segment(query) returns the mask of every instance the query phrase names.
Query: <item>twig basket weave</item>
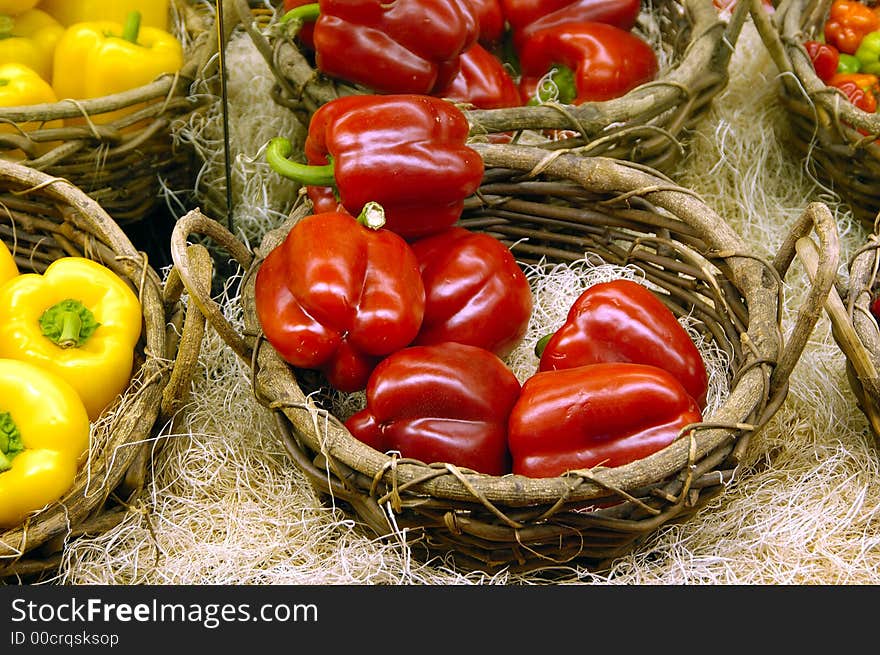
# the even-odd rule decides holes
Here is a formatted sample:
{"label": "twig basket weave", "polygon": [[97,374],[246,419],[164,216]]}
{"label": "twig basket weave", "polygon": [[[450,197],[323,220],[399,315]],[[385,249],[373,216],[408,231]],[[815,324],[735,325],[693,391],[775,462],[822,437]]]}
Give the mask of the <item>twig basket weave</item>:
{"label": "twig basket weave", "polygon": [[[849,385],[876,441],[880,446],[880,328],[870,309],[871,303],[880,293],[880,237],[877,225],[860,248],[856,250],[848,263],[848,276],[840,278],[830,291],[825,308],[832,325],[832,335],[845,357],[845,368]],[[817,245],[811,240],[803,240],[798,246],[798,252],[810,275],[815,275],[817,256]]]}
{"label": "twig basket weave", "polygon": [[816,178],[836,192],[868,230],[872,229],[875,217],[880,209],[880,145],[874,142],[880,135],[880,114],[865,112],[848,101],[842,91],[826,85],[817,75],[803,45],[809,39],[823,39],[824,27],[832,0],[784,0],[770,16],[758,0],[752,0],[752,16],[762,39],[779,71],[779,97],[787,112],[791,133],[790,146],[810,164]]}
{"label": "twig basket weave", "polygon": [[[16,161],[53,176],[65,178],[97,200],[116,222],[122,225],[143,220],[160,202],[163,181],[172,190],[191,188],[196,153],[174,140],[173,125],[207,104],[208,96],[191,93],[191,84],[200,77],[217,48],[217,35],[210,29],[211,23],[192,1],[174,0],[175,15],[179,17],[180,31],[187,33],[184,66],[177,74],[162,76],[149,84],[123,92],[86,100],[61,99],[54,103],[0,108],[0,122],[16,129],[0,132],[0,158]],[[107,111],[132,111],[104,124],[97,124],[89,118]],[[82,119],[85,123],[64,125],[64,119]],[[25,124],[39,127],[26,131]]]}
{"label": "twig basket weave", "polygon": [[63,256],[87,257],[108,267],[129,283],[140,299],[143,319],[142,336],[136,348],[132,382],[92,425],[88,458],[77,474],[72,488],[58,501],[31,515],[19,528],[0,530],[0,578],[51,573],[59,563],[64,542],[83,534],[101,534],[120,521],[127,511],[125,503],[140,489],[146,476],[149,454],[159,427],[177,410],[186,397],[205,322],[200,312],[185,312],[179,296],[182,286],[176,274],[169,276],[164,286],[144,253],[138,252],[116,222],[90,197],[69,182],[22,165],[0,160],[0,237],[13,254],[21,273],[42,273],[49,264]]}
{"label": "twig basket weave", "polygon": [[[218,223],[195,209],[179,220],[172,234],[171,251],[191,298],[230,347],[251,366],[253,389],[258,400],[274,411],[280,435],[292,459],[320,493],[348,506],[376,534],[403,537],[418,553],[443,557],[465,569],[526,571],[576,563],[598,569],[629,550],[662,525],[690,517],[731,480],[749,437],[767,423],[787,395],[789,376],[821,311],[837,270],[837,230],[828,208],[816,202],[808,207],[771,264],[755,256],[718,214],[688,191],[651,170],[608,158],[588,158],[526,146],[475,144],[486,164],[485,182],[466,208],[460,225],[489,233],[510,244],[517,258],[566,263],[593,252],[609,263],[636,265],[665,292],[660,295],[677,315],[692,314],[730,356],[730,394],[719,409],[667,448],[647,458],[616,468],[596,468],[549,479],[479,474],[444,463],[430,464],[380,453],[356,440],[338,419],[316,403],[305,372],[290,368],[262,337],[254,306],[253,281],[263,257],[284,237],[294,221],[309,212],[307,201],[253,253]],[[228,323],[206,284],[191,276],[187,263],[187,238],[196,233],[207,235],[237,260],[245,272],[241,285],[244,334]],[[794,243],[808,232],[814,222],[822,244],[818,279],[810,289],[787,344],[781,337],[781,281],[795,255]]]}
{"label": "twig basket weave", "polygon": [[[711,0],[656,0],[645,5],[639,29],[643,32],[659,30],[663,50],[658,59],[665,63],[657,79],[636,88],[616,99],[573,106],[550,103],[540,106],[480,110],[464,108],[470,123],[472,138],[484,138],[491,134],[530,131],[530,143],[537,141],[549,148],[580,147],[585,155],[614,157],[643,163],[666,172],[684,155],[688,131],[709,108],[714,97],[724,90],[728,82],[728,65],[748,10],[747,6],[737,7],[729,18],[722,18]],[[276,20],[263,30],[252,22],[246,0],[233,0],[241,23],[268,64],[277,82],[273,95],[274,100],[296,112],[303,124],[308,125],[310,115],[321,105],[338,96],[365,92],[359,88],[327,78],[316,71],[306,56],[297,48],[294,30]],[[552,130],[574,131],[575,137],[553,140],[543,137],[543,132]],[[644,16],[649,9],[652,26],[645,25]]]}

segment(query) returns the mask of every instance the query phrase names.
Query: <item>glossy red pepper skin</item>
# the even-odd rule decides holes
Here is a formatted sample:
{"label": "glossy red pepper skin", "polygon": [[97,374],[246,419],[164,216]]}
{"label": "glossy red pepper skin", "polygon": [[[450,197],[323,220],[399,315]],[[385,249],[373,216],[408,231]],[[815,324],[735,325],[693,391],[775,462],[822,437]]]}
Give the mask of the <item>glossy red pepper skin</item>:
{"label": "glossy red pepper skin", "polygon": [[863,111],[873,114],[877,109],[877,96],[880,92],[880,84],[876,75],[863,73],[836,73],[825,83],[843,91],[851,103]]}
{"label": "glossy red pepper skin", "polygon": [[446,85],[457,72],[459,56],[476,42],[479,34],[478,18],[469,0],[408,0],[404,2],[383,2],[379,0],[319,0],[320,13],[315,23],[313,35],[316,67],[325,74],[359,84],[378,93],[406,93],[427,94]]}
{"label": "glossy red pepper skin", "polygon": [[490,49],[502,42],[506,26],[501,0],[469,0],[474,10],[478,20],[479,26],[478,42],[485,47]]}
{"label": "glossy red pepper skin", "polygon": [[519,87],[524,98],[533,98],[540,79],[555,65],[564,65],[574,73],[576,90],[571,105],[591,101],[603,101],[621,96],[634,88],[655,78],[659,69],[657,58],[651,46],[635,34],[612,25],[585,21],[537,31],[524,41],[519,53],[522,76]]}
{"label": "glossy red pepper skin", "polygon": [[476,191],[482,180],[484,168],[480,154],[465,144],[470,128],[464,114],[450,102],[438,98],[414,94],[354,95],[341,97],[323,105],[313,114],[304,147],[307,162],[314,165],[326,164],[332,159],[336,187],[342,204],[355,217],[367,202],[374,201],[385,207],[386,227],[409,240],[442,231],[457,221],[463,208],[464,199]]}
{"label": "glossy red pepper skin", "polygon": [[508,434],[513,473],[535,478],[560,476],[567,471],[601,466],[616,467],[641,459],[665,447],[674,441],[685,426],[702,421],[701,413],[694,400],[670,373],[657,367],[630,363],[603,363],[535,374],[523,383],[520,395],[510,414]]}
{"label": "glossy red pepper skin", "polygon": [[367,406],[344,423],[354,437],[381,452],[398,451],[402,457],[416,459],[426,463],[445,462],[490,475],[502,475],[510,472],[510,456],[507,444],[507,425],[509,413],[519,395],[520,383],[508,367],[492,353],[473,346],[448,342],[429,346],[413,346],[394,353],[380,363],[371,376],[366,391]]}
{"label": "glossy red pepper skin", "polygon": [[525,39],[535,32],[547,28],[555,28],[563,24],[573,22],[594,21],[613,25],[627,31],[634,27],[641,9],[641,0],[501,0],[503,12],[510,26],[515,44],[519,48]]}
{"label": "glossy red pepper skin", "polygon": [[460,71],[447,87],[438,91],[432,95],[461,103],[466,103],[481,109],[492,109],[524,105],[517,85],[513,78],[499,58],[479,44],[475,44],[460,57]]}
{"label": "glossy red pepper skin", "polygon": [[815,71],[820,80],[827,82],[837,71],[840,55],[836,47],[830,44],[812,40],[807,40],[804,44],[805,49],[813,65]]}
{"label": "glossy red pepper skin", "polygon": [[294,366],[323,371],[332,387],[350,392],[363,389],[373,368],[385,356],[408,345],[418,333],[424,311],[424,289],[417,261],[409,246],[397,235],[387,230],[366,227],[350,215],[339,213],[312,214],[295,224],[282,243],[271,251],[259,267],[255,281],[255,310],[266,338],[282,358]]}
{"label": "glossy red pepper skin", "polygon": [[880,16],[870,8],[856,0],[834,0],[830,8],[828,18],[824,25],[825,42],[835,46],[841,53],[854,54],[865,34],[880,29]]}
{"label": "glossy red pepper skin", "polygon": [[533,299],[529,282],[508,248],[502,242],[488,234],[472,232],[454,225],[444,232],[412,242],[411,246],[419,263],[426,294],[424,319],[413,345],[428,345],[450,341],[481,347],[504,359],[522,340],[532,313]]}
{"label": "glossy red pepper skin", "polygon": [[539,371],[557,370],[598,363],[623,362],[646,364],[665,369],[675,377],[703,409],[707,403],[708,377],[703,358],[693,341],[672,312],[658,297],[642,284],[626,279],[618,279],[592,285],[580,294],[570,308],[564,324],[548,340],[540,355]]}

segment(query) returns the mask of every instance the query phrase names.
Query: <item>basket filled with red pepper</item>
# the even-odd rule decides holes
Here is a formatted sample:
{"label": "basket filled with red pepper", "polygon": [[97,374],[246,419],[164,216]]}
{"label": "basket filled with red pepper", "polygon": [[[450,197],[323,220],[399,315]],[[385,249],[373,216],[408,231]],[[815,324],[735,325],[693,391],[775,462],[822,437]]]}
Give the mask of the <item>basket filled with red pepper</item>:
{"label": "basket filled with red pepper", "polygon": [[[638,164],[514,144],[467,143],[467,119],[451,102],[422,95],[349,95],[324,105],[314,116],[305,149],[330,152],[330,164],[313,165],[315,191],[253,250],[197,208],[179,219],[172,234],[171,253],[189,294],[227,344],[251,367],[254,396],[273,411],[284,447],[321,496],[347,508],[375,533],[405,542],[417,552],[467,569],[523,571],[581,564],[599,569],[666,524],[690,517],[731,483],[748,440],[770,420],[787,395],[788,381],[836,276],[837,229],[828,207],[814,202],[796,223],[772,263],[756,256],[719,215],[687,189]],[[531,332],[545,305],[535,280],[546,278],[547,267],[579,272],[584,259],[635,271],[637,280],[614,279],[587,286],[539,340]],[[190,276],[188,254],[190,235],[212,240],[240,264],[241,328],[232,323],[205,283]],[[781,327],[783,280],[795,255],[795,245],[814,226],[821,242],[819,273],[786,340]],[[723,393],[708,387],[708,367],[696,342],[712,343],[722,354]],[[277,165],[299,175],[306,166],[288,161],[270,145]]]}
{"label": "basket filled with red pepper", "polygon": [[880,10],[871,3],[854,0],[793,0],[779,5],[773,13],[753,2],[752,9],[756,26],[779,71],[779,96],[789,116],[786,139],[809,164],[816,178],[839,196],[870,232],[880,207],[880,193],[877,188],[880,177],[880,116],[877,103],[880,85]]}
{"label": "basket filled with red pepper", "polygon": [[141,221],[159,209],[164,188],[177,191],[190,189],[195,176],[196,152],[175,137],[175,127],[208,104],[209,94],[192,86],[205,75],[205,68],[217,47],[211,19],[192,2],[162,0],[82,3],[64,0],[16,0],[0,18],[0,158],[19,162],[56,177],[64,177],[93,197],[122,225]]}
{"label": "basket filled with red pepper", "polygon": [[179,277],[170,276],[166,284],[96,201],[69,182],[16,163],[0,160],[0,357],[0,577],[30,581],[54,576],[68,542],[83,534],[98,535],[120,522],[135,502],[148,472],[148,462],[161,430],[186,397],[205,322],[198,312],[186,313],[181,302]]}
{"label": "basket filled with red pepper", "polygon": [[728,64],[749,8],[743,6],[727,12],[709,0],[659,0],[648,5],[635,0],[412,0],[394,3],[287,0],[278,20],[261,30],[250,21],[246,1],[236,0],[240,19],[277,79],[273,99],[297,113],[306,126],[315,110],[333,98],[358,93],[419,93],[450,99],[466,110],[473,140],[513,140],[553,148],[579,148],[581,153],[634,160],[667,171],[684,155],[689,129],[710,108],[712,99],[728,84]]}

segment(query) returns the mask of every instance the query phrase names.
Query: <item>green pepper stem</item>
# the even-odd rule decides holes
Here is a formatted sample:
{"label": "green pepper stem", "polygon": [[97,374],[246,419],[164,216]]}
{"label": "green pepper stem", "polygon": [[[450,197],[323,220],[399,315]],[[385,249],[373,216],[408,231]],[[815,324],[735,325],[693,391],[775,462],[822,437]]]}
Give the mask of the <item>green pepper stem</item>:
{"label": "green pepper stem", "polygon": [[281,175],[299,182],[304,185],[311,186],[335,186],[334,166],[332,162],[325,165],[307,165],[292,161],[288,158],[292,151],[292,144],[286,137],[274,137],[269,142],[266,149],[266,159],[272,169]]}
{"label": "green pepper stem", "polygon": [[362,209],[357,218],[357,222],[371,229],[377,230],[381,228],[385,225],[385,212],[382,205],[374,201],[370,201],[365,204]]}
{"label": "green pepper stem", "polygon": [[0,472],[8,470],[11,466],[12,459],[25,449],[24,448],[19,431],[9,412],[0,412]]}
{"label": "green pepper stem", "polygon": [[320,3],[310,3],[293,8],[288,11],[281,17],[280,22],[285,23],[298,19],[304,22],[314,22],[320,14]]}
{"label": "green pepper stem", "polygon": [[141,13],[136,10],[129,12],[126,17],[125,22],[123,27],[122,38],[130,43],[137,44],[141,21]]}
{"label": "green pepper stem", "polygon": [[11,81],[7,78],[0,78],[0,87],[7,86],[10,82]]}
{"label": "green pepper stem", "polygon": [[61,348],[81,347],[100,325],[95,318],[92,312],[79,301],[72,299],[65,299],[44,311],[39,320],[41,331],[43,335]]}
{"label": "green pepper stem", "polygon": [[9,38],[13,36],[15,25],[15,20],[12,16],[5,14],[0,14],[0,39]]}
{"label": "green pepper stem", "polygon": [[539,104],[543,102],[554,101],[564,104],[570,104],[577,98],[577,90],[573,71],[566,66],[555,64],[543,79],[536,90],[536,95],[528,101],[530,105]]}
{"label": "green pepper stem", "polygon": [[551,338],[553,337],[554,333],[549,333],[540,338],[536,343],[534,348],[534,352],[537,357],[541,358],[542,354]]}

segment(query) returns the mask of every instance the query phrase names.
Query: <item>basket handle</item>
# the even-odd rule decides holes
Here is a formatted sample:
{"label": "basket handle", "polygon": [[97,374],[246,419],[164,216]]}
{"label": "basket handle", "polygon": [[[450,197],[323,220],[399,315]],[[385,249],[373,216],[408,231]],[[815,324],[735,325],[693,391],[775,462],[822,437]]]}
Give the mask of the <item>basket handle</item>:
{"label": "basket handle", "polygon": [[786,236],[772,264],[781,278],[784,278],[794,258],[803,248],[806,241],[813,241],[808,235],[812,227],[818,236],[821,248],[818,250],[813,273],[809,275],[811,286],[806,300],[799,310],[794,327],[772,375],[770,391],[771,398],[782,392],[817,322],[836,280],[839,261],[839,241],[836,221],[827,206],[820,202],[811,202]]}
{"label": "basket handle", "polygon": [[245,271],[249,268],[254,258],[249,248],[220,223],[204,215],[199,208],[195,208],[176,221],[171,237],[170,248],[173,261],[179,277],[191,300],[210,325],[214,328],[225,343],[231,347],[236,354],[249,364],[252,358],[252,349],[238,332],[226,318],[220,306],[211,296],[210,276],[199,275],[190,261],[190,247],[187,238],[193,234],[200,234],[210,238],[229,253]]}

